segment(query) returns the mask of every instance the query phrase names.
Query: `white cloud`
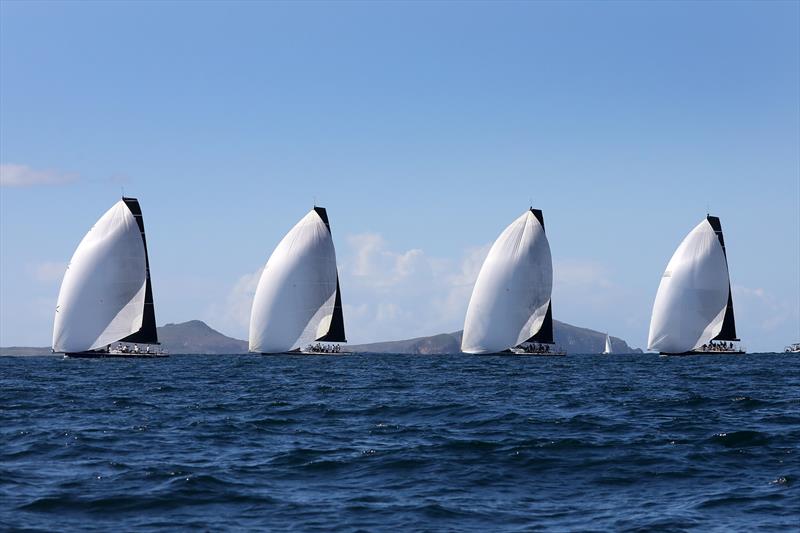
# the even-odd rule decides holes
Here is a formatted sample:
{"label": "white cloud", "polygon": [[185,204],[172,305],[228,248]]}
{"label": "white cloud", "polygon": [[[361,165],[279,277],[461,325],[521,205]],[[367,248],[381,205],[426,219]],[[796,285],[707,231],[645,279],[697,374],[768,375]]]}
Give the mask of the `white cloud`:
{"label": "white cloud", "polygon": [[607,268],[600,263],[588,260],[568,259],[554,260],[554,277],[553,298],[558,308],[558,317],[562,320],[585,320],[586,312],[599,313],[605,313],[617,307],[624,291],[618,287],[610,280],[611,276]]}
{"label": "white cloud", "polygon": [[237,279],[229,290],[225,302],[221,305],[212,305],[208,312],[208,316],[213,317],[213,323],[226,334],[239,338],[247,338],[250,315],[253,299],[263,268],[263,267],[252,273],[244,274]]}
{"label": "white cloud", "polygon": [[349,337],[355,342],[363,342],[414,337],[460,329],[475,279],[489,249],[489,245],[467,250],[459,261],[430,256],[421,249],[393,250],[381,235],[371,233],[347,236],[346,245],[339,253],[340,274],[345,305],[345,319]]}
{"label": "white cloud", "polygon": [[606,268],[602,265],[598,263],[590,261],[566,260],[558,260],[554,262],[554,286],[567,288],[572,287],[595,287],[610,288],[614,285],[608,280],[609,276]]}
{"label": "white cloud", "polygon": [[797,305],[792,306],[786,299],[779,299],[762,288],[750,288],[739,285],[733,285],[733,291],[734,307],[737,318],[737,329],[746,328],[751,324],[756,323],[761,334],[774,332],[792,319],[796,320],[797,312]]}
{"label": "white cloud", "polygon": [[422,250],[418,249],[413,249],[400,253],[388,250],[383,237],[378,234],[366,233],[367,234],[350,235],[346,237],[349,253],[340,259],[340,263],[347,272],[361,283],[377,288],[390,288],[403,282],[413,275],[420,269],[424,269],[427,261]]}
{"label": "white cloud", "polygon": [[[421,249],[393,250],[381,235],[372,233],[347,236],[337,252],[343,299],[346,328],[350,342],[356,343],[413,337],[461,329],[471,290],[489,246],[467,250],[460,262],[429,256]],[[223,304],[211,307],[208,313],[223,330],[241,338],[246,337],[252,301],[262,269],[256,272],[242,275],[233,283]]]}
{"label": "white cloud", "polygon": [[44,185],[59,185],[77,181],[77,175],[58,172],[51,170],[36,170],[26,165],[12,164],[2,164],[0,167],[0,186],[5,187],[24,187]]}

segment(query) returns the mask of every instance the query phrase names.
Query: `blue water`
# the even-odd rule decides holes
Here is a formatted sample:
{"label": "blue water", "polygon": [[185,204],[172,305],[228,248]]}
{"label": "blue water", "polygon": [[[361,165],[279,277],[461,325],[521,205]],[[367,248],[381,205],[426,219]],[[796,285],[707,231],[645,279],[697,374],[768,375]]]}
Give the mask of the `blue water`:
{"label": "blue water", "polygon": [[174,356],[165,360],[66,360],[50,357],[0,357],[0,529],[65,530],[235,529],[496,531],[501,530],[786,530],[800,527],[800,356],[772,355],[659,358],[655,356],[570,356],[562,358],[451,356]]}

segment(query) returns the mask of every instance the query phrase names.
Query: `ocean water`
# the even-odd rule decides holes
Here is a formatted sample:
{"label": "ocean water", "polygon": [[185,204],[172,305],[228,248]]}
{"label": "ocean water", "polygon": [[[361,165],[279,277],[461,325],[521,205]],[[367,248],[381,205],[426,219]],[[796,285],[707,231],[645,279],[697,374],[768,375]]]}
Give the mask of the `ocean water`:
{"label": "ocean water", "polygon": [[797,530],[800,526],[800,356],[772,355],[676,357],[571,355],[565,358],[359,355],[351,356],[175,356],[162,360],[67,360],[51,357],[0,357],[0,529],[40,530],[259,529],[313,531],[425,530],[430,531],[612,530],[703,531]]}

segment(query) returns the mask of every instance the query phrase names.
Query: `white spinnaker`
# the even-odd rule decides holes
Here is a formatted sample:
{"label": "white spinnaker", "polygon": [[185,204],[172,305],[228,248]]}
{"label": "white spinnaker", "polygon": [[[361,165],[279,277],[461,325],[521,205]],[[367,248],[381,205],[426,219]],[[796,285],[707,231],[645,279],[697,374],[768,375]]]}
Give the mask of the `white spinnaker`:
{"label": "white spinnaker", "polygon": [[462,342],[462,352],[475,354],[500,352],[524,342],[538,332],[542,325],[550,302],[552,287],[552,262],[550,248],[544,229],[532,211],[528,210],[505,229],[493,244],[483,264],[476,281],[466,314]]}
{"label": "white spinnaker", "polygon": [[649,333],[648,349],[668,353],[681,353],[693,350],[708,342],[720,333],[729,296],[729,275],[725,255],[718,238],[708,220],[702,220],[681,243],[670,260],[661,280],[654,304]]}
{"label": "white spinnaker", "polygon": [[117,341],[141,329],[143,317],[146,281],[146,263],[144,243],[138,225],[131,211],[123,201],[119,201],[101,217],[81,241],[73,255],[63,279],[58,298],[53,333],[53,350],[59,352],[78,352],[96,349]]}
{"label": "white spinnaker", "polygon": [[249,351],[264,353],[278,353],[293,350],[324,335],[329,327],[334,310],[337,275],[335,250],[330,232],[320,216],[313,209],[292,228],[275,249],[266,264],[257,287],[251,312],[249,335]]}
{"label": "white spinnaker", "polygon": [[612,348],[610,338],[608,334],[607,333],[605,340],[605,345],[604,349],[603,354],[611,354],[612,352]]}

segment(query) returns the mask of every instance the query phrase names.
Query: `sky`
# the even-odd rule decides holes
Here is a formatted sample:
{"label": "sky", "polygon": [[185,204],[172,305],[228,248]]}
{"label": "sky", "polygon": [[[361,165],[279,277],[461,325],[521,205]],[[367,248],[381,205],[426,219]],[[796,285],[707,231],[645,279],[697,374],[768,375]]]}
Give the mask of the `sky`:
{"label": "sky", "polygon": [[553,313],[556,320],[611,333],[640,348],[646,345],[651,310],[661,275],[678,243],[709,212],[720,217],[725,235],[738,331],[748,351],[774,351],[800,337],[800,2],[597,2],[465,3],[51,2],[2,1],[0,13],[0,345],[50,345],[56,298],[65,267],[85,231],[123,194],[138,197],[144,211],[158,324],[199,319],[228,335],[246,339],[252,298],[261,268],[282,236],[316,204],[327,207],[337,251],[348,338],[352,343],[407,338],[461,329],[472,286],[489,247],[502,230],[531,205],[543,210],[554,263]]}

